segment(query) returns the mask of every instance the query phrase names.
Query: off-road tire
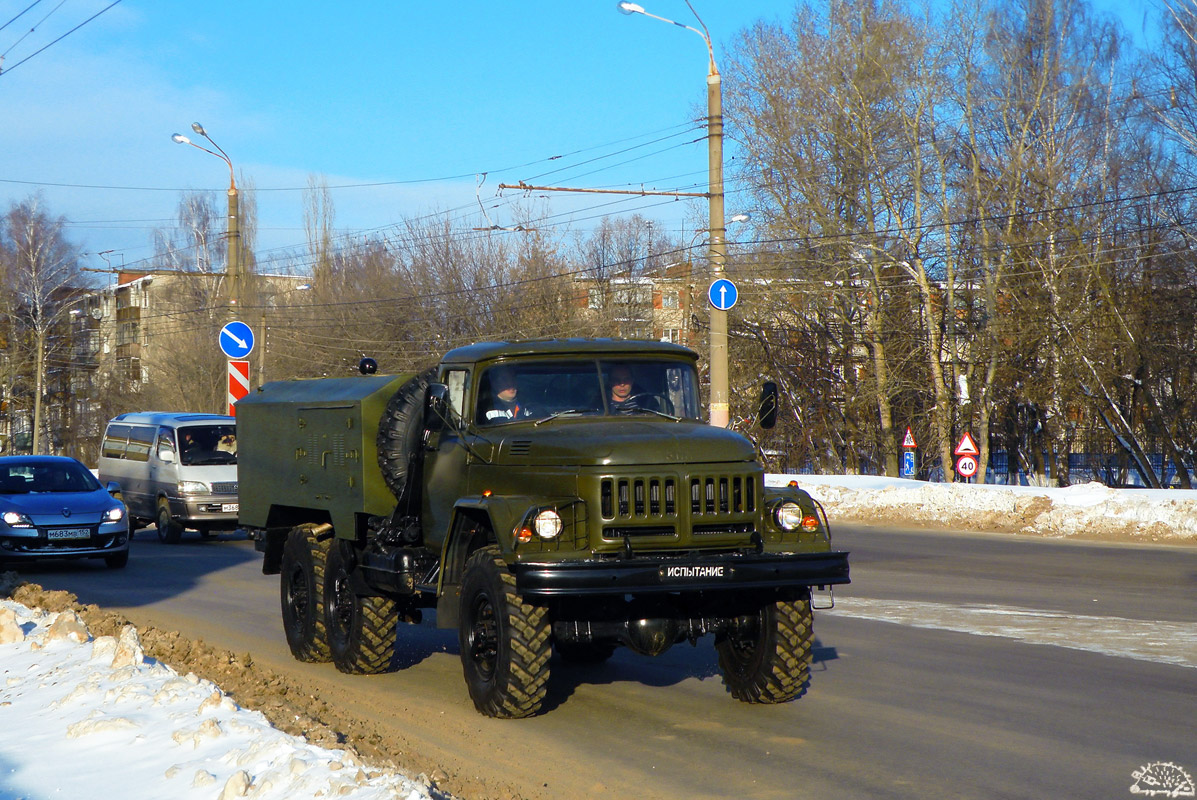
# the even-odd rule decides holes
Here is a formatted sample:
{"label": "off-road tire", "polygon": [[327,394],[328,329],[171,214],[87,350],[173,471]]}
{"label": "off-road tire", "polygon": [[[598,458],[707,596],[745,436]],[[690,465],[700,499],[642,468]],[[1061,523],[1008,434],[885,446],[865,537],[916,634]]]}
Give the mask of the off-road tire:
{"label": "off-road tire", "polygon": [[380,420],[376,441],[379,465],[385,482],[396,498],[401,498],[412,463],[412,455],[419,456],[423,432],[424,401],[427,387],[435,376],[435,371],[430,370],[405,382],[389,400]]}
{"label": "off-road tire", "polygon": [[397,641],[398,605],[396,601],[385,597],[355,595],[350,584],[346,549],[349,545],[334,540],[329,552],[323,593],[324,615],[328,633],[328,645],[333,664],[342,672],[352,674],[379,674],[388,670],[394,656]]}
{"label": "off-road tire", "polygon": [[489,717],[511,719],[528,717],[538,712],[545,699],[550,672],[549,663],[552,651],[551,626],[547,608],[524,601],[515,590],[515,578],[504,562],[498,547],[492,545],[472,553],[466,564],[462,583],[459,634],[460,652],[468,691],[478,711]]}
{"label": "off-road tire", "polygon": [[312,532],[314,525],[303,525],[294,528],[289,532],[283,548],[280,577],[280,596],[284,633],[293,657],[302,662],[316,663],[330,661],[326,623],[323,611],[323,591],[330,540],[320,541]]}
{"label": "off-road tire", "polygon": [[766,604],[748,623],[751,633],[722,635],[715,642],[724,685],[733,697],[746,703],[767,704],[787,702],[803,695],[809,684],[813,636],[812,613],[809,594],[803,599]]}
{"label": "off-road tire", "polygon": [[167,544],[177,544],[180,540],[184,529],[183,525],[171,519],[169,503],[165,498],[160,498],[157,505],[156,526],[157,534],[160,542]]}
{"label": "off-road tire", "polygon": [[555,647],[558,654],[564,662],[573,664],[586,665],[600,664],[612,657],[616,649],[616,644],[605,642],[580,642],[556,641]]}

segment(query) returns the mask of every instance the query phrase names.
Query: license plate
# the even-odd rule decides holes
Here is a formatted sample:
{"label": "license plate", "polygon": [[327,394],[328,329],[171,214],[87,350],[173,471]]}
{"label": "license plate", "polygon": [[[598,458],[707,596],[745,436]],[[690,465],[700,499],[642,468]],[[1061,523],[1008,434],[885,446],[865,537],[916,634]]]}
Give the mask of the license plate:
{"label": "license plate", "polygon": [[665,580],[724,579],[730,578],[732,574],[732,568],[727,565],[667,565],[659,568],[659,576]]}
{"label": "license plate", "polygon": [[89,528],[58,528],[47,530],[48,539],[53,540],[66,540],[73,539],[90,538],[91,532]]}
{"label": "license plate", "polygon": [[225,513],[239,512],[239,503],[226,503],[221,505],[221,511]]}

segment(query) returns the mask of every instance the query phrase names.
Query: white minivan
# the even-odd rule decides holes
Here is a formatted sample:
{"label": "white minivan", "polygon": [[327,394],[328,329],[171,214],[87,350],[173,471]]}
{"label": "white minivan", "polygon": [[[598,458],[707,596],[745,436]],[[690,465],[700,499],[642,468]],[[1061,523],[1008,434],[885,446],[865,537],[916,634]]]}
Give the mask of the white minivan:
{"label": "white minivan", "polygon": [[195,529],[204,537],[216,531],[236,529],[239,514],[235,417],[195,413],[138,412],[121,414],[107,424],[97,471],[101,482],[115,481],[120,486],[121,498],[127,507],[132,521],[131,530],[153,522],[161,542],[177,543],[185,528]]}

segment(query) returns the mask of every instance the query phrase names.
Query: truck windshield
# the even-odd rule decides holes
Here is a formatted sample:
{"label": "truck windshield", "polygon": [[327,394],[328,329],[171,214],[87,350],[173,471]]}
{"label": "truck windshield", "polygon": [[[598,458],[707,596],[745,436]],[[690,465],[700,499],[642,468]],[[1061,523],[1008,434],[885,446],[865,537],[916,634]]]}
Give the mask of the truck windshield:
{"label": "truck windshield", "polygon": [[237,464],[237,447],[235,425],[193,425],[179,428],[177,432],[181,463],[185,465]]}
{"label": "truck windshield", "polygon": [[527,418],[540,419],[557,414],[610,415],[667,415],[683,419],[699,420],[700,412],[697,375],[691,363],[675,360],[598,359],[592,360],[505,362],[488,368],[480,378],[476,422],[482,425],[499,424]]}

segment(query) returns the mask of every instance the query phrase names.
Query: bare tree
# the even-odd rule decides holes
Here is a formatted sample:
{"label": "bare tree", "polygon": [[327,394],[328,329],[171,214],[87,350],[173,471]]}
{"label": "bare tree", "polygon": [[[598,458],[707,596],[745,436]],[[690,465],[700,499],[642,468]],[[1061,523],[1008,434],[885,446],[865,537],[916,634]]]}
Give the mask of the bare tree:
{"label": "bare tree", "polygon": [[1,252],[8,263],[5,271],[13,282],[12,317],[16,329],[14,339],[28,373],[30,382],[32,439],[32,453],[44,452],[43,410],[47,380],[47,362],[64,343],[53,335],[63,329],[71,311],[71,306],[79,291],[78,249],[66,240],[64,233],[65,219],[52,217],[44,208],[40,197],[34,196],[11,207],[0,223],[0,239],[6,243]]}

